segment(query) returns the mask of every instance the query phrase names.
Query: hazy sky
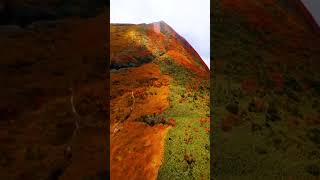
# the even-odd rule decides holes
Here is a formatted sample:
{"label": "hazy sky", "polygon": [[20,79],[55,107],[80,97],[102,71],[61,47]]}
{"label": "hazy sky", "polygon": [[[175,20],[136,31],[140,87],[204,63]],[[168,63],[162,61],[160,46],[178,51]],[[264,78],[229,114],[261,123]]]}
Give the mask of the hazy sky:
{"label": "hazy sky", "polygon": [[320,25],[320,0],[302,0],[307,8],[308,8],[311,13],[319,25]]}
{"label": "hazy sky", "polygon": [[210,68],[210,0],[110,0],[110,19],[111,23],[132,23],[136,24],[141,23],[150,23],[162,20],[172,27],[173,29],[187,40],[199,54],[208,66]]}

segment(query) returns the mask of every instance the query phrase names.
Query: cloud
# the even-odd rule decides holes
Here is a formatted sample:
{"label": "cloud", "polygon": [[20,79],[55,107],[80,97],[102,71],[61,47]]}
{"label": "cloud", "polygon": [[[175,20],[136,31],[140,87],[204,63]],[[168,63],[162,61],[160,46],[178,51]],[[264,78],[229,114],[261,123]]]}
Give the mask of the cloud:
{"label": "cloud", "polygon": [[132,23],[136,24],[141,23],[150,23],[163,20],[173,28],[190,43],[210,68],[210,0],[111,0],[110,5],[110,19],[111,23]]}

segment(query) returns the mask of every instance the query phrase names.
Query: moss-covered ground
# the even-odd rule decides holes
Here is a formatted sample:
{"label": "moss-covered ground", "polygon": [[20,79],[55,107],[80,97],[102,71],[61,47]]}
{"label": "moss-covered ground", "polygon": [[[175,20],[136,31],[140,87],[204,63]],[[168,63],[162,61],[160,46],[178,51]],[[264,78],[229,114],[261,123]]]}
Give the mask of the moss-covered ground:
{"label": "moss-covered ground", "polygon": [[[175,121],[175,125],[170,129],[166,137],[165,149],[163,162],[158,175],[158,179],[209,179],[210,171],[210,160],[209,121],[209,91],[208,80],[199,79],[189,71],[182,67],[176,64],[172,60],[168,59],[167,60],[158,62],[163,73],[168,74],[173,78],[170,84],[170,90],[169,97],[170,107],[161,115],[168,119]],[[194,85],[199,82],[198,90]]]}

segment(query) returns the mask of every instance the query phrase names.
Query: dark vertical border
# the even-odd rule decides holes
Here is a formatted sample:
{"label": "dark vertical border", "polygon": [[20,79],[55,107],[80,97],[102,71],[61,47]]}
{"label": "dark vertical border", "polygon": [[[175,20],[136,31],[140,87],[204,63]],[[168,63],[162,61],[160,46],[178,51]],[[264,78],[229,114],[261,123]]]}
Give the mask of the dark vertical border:
{"label": "dark vertical border", "polygon": [[106,103],[107,117],[107,121],[106,126],[107,124],[106,131],[106,144],[107,160],[106,164],[107,174],[107,179],[110,179],[110,127],[109,129],[110,125],[110,91],[110,0],[106,0],[106,15],[107,13],[106,22],[106,42],[105,46],[106,52],[106,94]]}
{"label": "dark vertical border", "polygon": [[214,48],[213,37],[213,14],[214,13],[213,8],[215,4],[215,0],[210,0],[210,179],[213,179],[213,154],[214,150],[213,141],[213,123],[214,119],[213,108],[213,103],[214,95],[213,97],[214,79],[213,81],[214,75],[214,56],[213,52]]}

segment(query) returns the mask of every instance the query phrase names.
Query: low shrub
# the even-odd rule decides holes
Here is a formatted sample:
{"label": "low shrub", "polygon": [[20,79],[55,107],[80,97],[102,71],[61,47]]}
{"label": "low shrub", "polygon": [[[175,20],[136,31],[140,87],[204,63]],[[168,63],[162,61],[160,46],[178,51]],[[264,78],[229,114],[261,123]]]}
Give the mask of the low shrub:
{"label": "low shrub", "polygon": [[170,120],[165,123],[167,124],[174,127],[176,126],[176,121],[172,118],[170,119],[168,119]]}
{"label": "low shrub", "polygon": [[306,168],[306,171],[310,174],[314,176],[320,176],[320,167],[319,166],[315,164],[310,164],[312,165],[308,165]]}
{"label": "low shrub", "polygon": [[137,121],[143,122],[149,125],[149,126],[153,126],[157,124],[161,124],[166,125],[164,124],[175,127],[176,125],[176,121],[172,118],[171,118],[167,120],[164,117],[159,115],[154,114],[152,115],[144,115],[137,119]]}
{"label": "low shrub", "polygon": [[266,116],[266,120],[268,121],[272,121],[272,122],[276,121],[281,120],[280,113],[278,109],[277,105],[276,105],[273,103],[269,103],[269,107],[267,109]]}
{"label": "low shrub", "polygon": [[227,111],[233,114],[238,114],[239,110],[239,107],[237,103],[231,103],[229,104],[225,106],[227,107],[225,107]]}
{"label": "low shrub", "polygon": [[320,145],[320,128],[314,128],[310,130],[307,134],[308,138],[314,143],[318,145]]}
{"label": "low shrub", "polygon": [[157,124],[165,124],[165,121],[163,117],[155,114],[151,115],[144,115],[137,119],[137,121],[143,122],[149,125],[149,126],[153,126]]}

